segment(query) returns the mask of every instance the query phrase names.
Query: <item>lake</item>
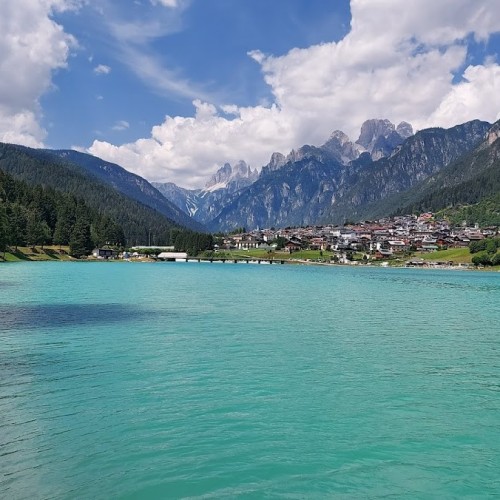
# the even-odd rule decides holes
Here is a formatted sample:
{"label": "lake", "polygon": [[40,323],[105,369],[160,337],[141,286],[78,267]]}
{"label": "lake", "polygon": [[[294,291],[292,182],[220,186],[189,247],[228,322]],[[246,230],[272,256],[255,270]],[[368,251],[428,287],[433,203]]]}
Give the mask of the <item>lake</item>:
{"label": "lake", "polygon": [[485,497],[498,495],[500,486],[500,273],[481,272],[217,263],[56,263],[0,264],[0,497],[9,499],[28,498],[347,498],[412,497],[416,498]]}

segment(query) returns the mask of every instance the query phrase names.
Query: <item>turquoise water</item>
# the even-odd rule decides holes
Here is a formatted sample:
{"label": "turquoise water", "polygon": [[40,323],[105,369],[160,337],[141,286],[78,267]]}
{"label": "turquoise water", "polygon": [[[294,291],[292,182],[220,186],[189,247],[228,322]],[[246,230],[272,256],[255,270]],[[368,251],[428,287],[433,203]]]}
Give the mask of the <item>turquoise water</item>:
{"label": "turquoise water", "polygon": [[0,498],[29,498],[348,498],[411,497],[415,498],[492,497],[500,493],[500,274],[494,273],[237,264],[23,263],[0,265]]}

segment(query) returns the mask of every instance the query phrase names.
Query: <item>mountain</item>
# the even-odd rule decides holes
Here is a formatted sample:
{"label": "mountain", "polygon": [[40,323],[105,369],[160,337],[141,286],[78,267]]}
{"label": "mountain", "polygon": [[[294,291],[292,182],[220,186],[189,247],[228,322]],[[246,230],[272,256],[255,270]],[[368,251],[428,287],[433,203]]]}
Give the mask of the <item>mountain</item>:
{"label": "mountain", "polygon": [[352,142],[344,132],[338,130],[333,132],[329,139],[321,147],[329,152],[334,156],[336,160],[343,164],[347,164],[359,157],[361,153],[366,150],[358,144]]}
{"label": "mountain", "polygon": [[227,163],[216,172],[205,185],[204,191],[213,191],[221,189],[226,189],[233,193],[253,183],[258,178],[258,174],[257,170],[252,170],[242,159],[233,166]]}
{"label": "mountain", "polygon": [[331,203],[332,195],[338,188],[342,171],[345,167],[332,156],[323,151],[319,158],[312,155],[303,157],[297,161],[290,161],[278,170],[268,171],[227,206],[222,211],[208,226],[214,230],[230,231],[238,227],[254,228],[294,226],[313,224],[322,219],[325,213],[325,208]]}
{"label": "mountain", "polygon": [[201,223],[205,223],[211,221],[214,217],[220,213],[224,206],[232,201],[240,191],[246,188],[250,185],[258,178],[258,174],[257,170],[253,170],[244,161],[240,161],[233,166],[226,162],[207,182],[203,189],[197,189],[189,190],[178,186],[173,183],[152,183],[165,197],[175,204],[182,210]]}
{"label": "mountain", "polygon": [[57,158],[77,165],[96,178],[112,187],[126,196],[139,202],[157,211],[179,225],[197,231],[204,231],[205,229],[199,222],[195,221],[162,194],[146,180],[141,177],[126,170],[120,166],[103,160],[94,156],[72,150],[41,150],[40,155],[46,154],[48,159]]}
{"label": "mountain", "polygon": [[379,217],[391,213],[404,192],[472,150],[484,140],[492,124],[486,122],[476,120],[447,129],[437,128],[425,129],[410,137],[387,158],[383,158],[368,165],[353,162],[345,177],[345,188],[336,193],[336,198],[329,215],[336,220],[347,218],[359,220]]}
{"label": "mountain", "polygon": [[[385,205],[382,210],[376,204],[390,196],[400,194],[475,148],[484,138],[491,125],[477,120],[445,130],[438,128],[426,129],[408,137],[391,151],[390,156],[373,161],[369,149],[376,151],[382,136],[388,145],[394,136],[391,123],[368,123],[361,135],[361,146],[368,149],[348,164],[339,161],[338,151],[323,147],[304,146],[286,158],[286,162],[277,169],[267,168],[262,171],[259,180],[245,190],[208,225],[213,229],[228,230],[243,226],[247,228],[311,224],[327,222],[341,222],[347,218],[371,218],[378,210],[388,214],[393,207]],[[401,123],[397,128],[407,136],[410,132],[410,128]]]}
{"label": "mountain", "polygon": [[151,184],[167,199],[170,201],[186,214],[193,218],[195,217],[199,207],[199,202],[198,197],[202,189],[194,189],[192,190],[183,188],[171,182],[160,183],[158,182],[152,182]]}
{"label": "mountain", "polygon": [[388,119],[371,119],[364,122],[361,128],[360,135],[356,143],[364,148],[364,150],[370,153],[372,159],[375,160],[388,156],[393,151],[395,147],[403,143],[403,141],[413,135],[413,128],[408,122],[402,122],[396,127]]}
{"label": "mountain", "polygon": [[500,121],[497,121],[489,131],[486,138],[477,148],[451,163],[415,186],[404,194],[395,205],[396,211],[402,213],[410,213],[416,211],[435,211],[446,209],[451,212],[453,208],[458,209],[472,205],[483,203],[487,212],[494,212],[500,217]]}
{"label": "mountain", "polygon": [[334,161],[343,165],[347,165],[352,161],[357,159],[363,154],[367,154],[371,157],[377,159],[388,155],[407,138],[413,134],[412,125],[402,121],[397,127],[388,120],[372,119],[363,123],[359,139],[355,143],[343,132],[339,130],[334,131],[325,143],[319,147],[305,145],[291,152],[286,156],[279,152],[273,153],[268,164],[262,167],[260,174],[242,161],[233,166],[228,163],[224,164],[212,177],[202,189],[187,190],[172,183],[152,183],[163,195],[187,214],[205,224],[210,224],[212,228],[217,227],[212,221],[241,194],[258,179],[264,177],[269,173],[280,169],[289,163],[295,163],[312,158],[322,162]]}
{"label": "mountain", "polygon": [[289,162],[296,162],[312,155],[317,157],[321,156],[321,150],[326,152],[339,163],[346,165],[360,157],[364,153],[368,153],[373,161],[390,155],[396,147],[403,143],[405,139],[413,135],[413,128],[408,122],[401,122],[397,127],[387,119],[369,119],[362,124],[359,137],[355,143],[341,130],[335,130],[322,146],[316,147],[307,145],[292,151],[286,156],[278,152],[273,153],[269,163],[261,169],[261,175],[265,175],[271,171],[277,170]]}
{"label": "mountain", "polygon": [[31,186],[40,186],[71,195],[82,200],[91,209],[111,219],[123,229],[128,245],[146,244],[150,241],[154,244],[169,244],[171,231],[182,227],[179,223],[167,217],[158,211],[136,200],[129,197],[112,187],[109,182],[104,182],[76,163],[69,161],[68,159],[44,150],[39,150],[17,145],[0,143],[0,169],[13,177],[17,180],[21,180]]}

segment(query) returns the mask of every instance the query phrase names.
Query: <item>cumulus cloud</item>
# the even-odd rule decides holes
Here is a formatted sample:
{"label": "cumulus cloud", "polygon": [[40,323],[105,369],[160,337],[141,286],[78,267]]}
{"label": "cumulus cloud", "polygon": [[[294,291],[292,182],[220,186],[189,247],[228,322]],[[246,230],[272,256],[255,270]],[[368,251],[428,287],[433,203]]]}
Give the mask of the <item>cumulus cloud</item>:
{"label": "cumulus cloud", "polygon": [[55,10],[59,11],[76,8],[78,2],[59,0],[45,0],[33,2],[32,0],[18,0],[14,2],[7,0],[0,0],[0,58],[0,141],[13,142],[34,146],[42,145],[46,132],[39,124],[40,113],[39,98],[52,86],[52,72],[59,68],[64,68],[71,48],[76,45],[75,39],[64,32],[63,28],[51,19],[51,15]]}
{"label": "cumulus cloud", "polygon": [[110,73],[112,68],[106,65],[100,64],[99,65],[95,67],[93,71],[98,75],[106,75]]}
{"label": "cumulus cloud", "polygon": [[388,118],[394,122],[408,121],[418,128],[435,125],[449,126],[474,118],[492,121],[498,118],[499,98],[497,94],[500,66],[492,60],[466,67],[468,44],[472,36],[476,41],[486,41],[491,33],[500,32],[500,11],[497,7],[497,0],[408,0],[403,4],[398,0],[351,0],[351,30],[342,40],[290,51],[279,58],[256,50],[248,53],[261,68],[263,76],[275,99],[270,106],[240,107],[230,103],[219,108],[208,102],[194,101],[195,113],[193,117],[167,116],[162,124],[153,127],[150,137],[119,146],[96,140],[89,149],[92,153],[118,163],[152,180],[167,180],[193,187],[201,185],[209,174],[223,162],[244,159],[254,167],[259,167],[266,163],[273,151],[286,152],[305,143],[321,144],[334,129],[342,129],[355,140],[362,122],[369,118]]}

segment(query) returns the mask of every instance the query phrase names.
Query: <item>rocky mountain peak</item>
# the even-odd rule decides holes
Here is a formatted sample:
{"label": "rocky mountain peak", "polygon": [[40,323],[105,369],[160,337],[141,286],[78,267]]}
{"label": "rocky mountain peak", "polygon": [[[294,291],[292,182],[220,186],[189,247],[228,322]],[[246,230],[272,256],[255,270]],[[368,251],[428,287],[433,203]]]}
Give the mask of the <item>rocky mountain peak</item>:
{"label": "rocky mountain peak", "polygon": [[364,122],[361,127],[360,135],[356,143],[359,144],[369,151],[373,150],[373,146],[379,137],[387,137],[396,130],[394,124],[387,119],[369,119]]}
{"label": "rocky mountain peak", "polygon": [[396,132],[403,138],[405,139],[413,135],[414,135],[414,133],[412,125],[407,122],[403,121],[402,122],[398,124],[396,128]]}
{"label": "rocky mountain peak", "polygon": [[286,162],[295,162],[299,161],[304,158],[306,152],[304,146],[297,150],[293,149],[292,150],[285,158]]}
{"label": "rocky mountain peak", "polygon": [[355,159],[364,151],[363,147],[352,142],[348,136],[343,132],[339,130],[335,130],[331,135],[327,142],[321,146],[321,149],[328,151],[341,163],[346,164]]}
{"label": "rocky mountain peak", "polygon": [[348,142],[351,142],[350,138],[343,131],[339,130],[335,130],[331,135],[328,140],[325,144],[326,145],[331,142],[339,143],[339,144],[343,145]]}
{"label": "rocky mountain peak", "polygon": [[413,135],[413,128],[408,122],[401,122],[396,129],[394,124],[387,119],[371,119],[366,121],[362,125],[360,135],[356,143],[362,146],[370,153],[373,160],[377,160],[381,158],[389,156],[393,152],[395,148],[404,142],[404,140]]}
{"label": "rocky mountain peak", "polygon": [[233,166],[226,162],[208,181],[205,186],[205,191],[213,191],[219,189],[226,188],[229,183],[240,183],[242,182],[248,184],[253,183],[258,178],[258,174],[257,170],[253,170],[242,159]]}

